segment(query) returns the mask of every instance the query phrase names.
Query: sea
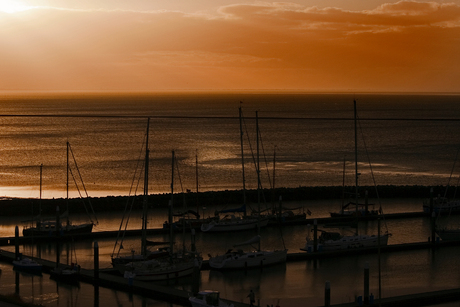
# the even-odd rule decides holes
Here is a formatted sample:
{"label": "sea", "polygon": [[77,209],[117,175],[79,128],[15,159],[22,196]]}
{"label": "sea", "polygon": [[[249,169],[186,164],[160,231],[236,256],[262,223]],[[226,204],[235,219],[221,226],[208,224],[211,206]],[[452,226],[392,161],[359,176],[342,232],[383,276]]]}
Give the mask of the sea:
{"label": "sea", "polygon": [[[154,94],[60,93],[8,94],[0,97],[0,179],[0,197],[57,198],[86,196],[97,197],[139,194],[136,170],[144,158],[146,130],[149,120],[149,146],[150,150],[149,193],[170,193],[172,180],[172,152],[177,160],[174,170],[174,192],[235,190],[243,187],[243,164],[245,189],[257,189],[257,164],[262,187],[338,186],[355,184],[355,137],[354,100],[357,108],[357,158],[359,185],[387,185],[456,186],[459,178],[456,161],[459,149],[460,94],[384,94],[266,93],[243,92],[239,93],[158,93]],[[370,266],[370,290],[376,297],[380,278],[382,297],[387,297],[460,287],[459,247],[444,247],[439,249],[384,253],[379,260],[375,254],[292,262],[260,270],[238,272],[200,271],[199,289],[219,290],[223,298],[248,303],[248,292],[253,289],[261,306],[324,306],[324,288],[327,281],[331,283],[331,304],[351,302],[363,294],[364,266]],[[55,282],[46,274],[37,276],[14,271],[9,263],[0,263],[0,295],[16,294],[24,301],[45,306],[177,306],[171,303],[125,292],[82,283],[77,287]],[[311,231],[311,225],[266,227],[261,230],[262,246],[268,249],[287,248],[289,253],[299,253]],[[382,230],[391,233],[389,244],[426,242],[431,234],[429,218],[382,221]],[[255,235],[254,231],[243,231],[237,236],[233,233],[224,234],[196,233],[196,246],[205,259]],[[93,269],[94,240],[88,239],[66,245],[61,252],[61,261],[77,262],[84,268]],[[408,199],[393,199],[381,196],[369,201],[388,213],[421,211],[423,199],[418,195]],[[340,207],[341,199],[285,202],[285,206],[311,212],[311,217],[325,217]],[[21,230],[23,220],[31,217],[28,206],[24,205],[17,217],[0,217],[0,236],[13,236],[16,226]],[[53,243],[20,246],[22,254],[50,260],[57,259]],[[101,212],[94,231],[118,230],[124,212]],[[101,268],[109,268],[115,242],[115,238],[98,240]],[[152,208],[149,223],[150,227],[160,227],[167,218],[166,208]],[[377,232],[377,221],[363,222],[359,226],[360,232],[373,234]],[[169,286],[191,291],[191,281],[184,279]],[[124,243],[126,252],[139,246],[138,238],[132,238]],[[140,228],[140,212],[134,212],[131,229]],[[460,223],[457,217],[443,217],[441,223]],[[176,244],[190,244],[190,237],[178,238]],[[203,216],[213,214],[214,209],[202,207]],[[74,215],[74,222],[85,220],[84,215]],[[67,181],[67,164],[73,171]],[[350,233],[351,229],[339,228],[340,233]],[[167,239],[163,234],[151,239]],[[68,163],[67,142],[71,148]],[[3,247],[13,252],[14,247]]]}
{"label": "sea", "polygon": [[[359,185],[448,185],[460,145],[457,138],[460,132],[460,95],[335,94],[261,94],[244,92],[239,94],[167,93],[153,95],[105,94],[79,94],[3,95],[0,99],[0,136],[2,143],[0,150],[1,179],[0,196],[11,197],[39,197],[41,188],[43,198],[66,197],[67,141],[72,151],[71,163],[75,162],[89,196],[129,195],[133,182],[133,175],[142,156],[148,117],[150,118],[149,141],[150,152],[149,189],[151,193],[169,193],[171,182],[171,157],[174,150],[177,161],[176,191],[196,190],[207,191],[241,189],[243,185],[242,166],[242,147],[245,167],[245,181],[248,189],[257,187],[257,146],[259,150],[260,176],[263,188],[276,187],[323,186],[342,186],[345,178],[347,185],[354,185],[354,100],[357,106]],[[71,177],[69,189],[70,197],[79,197],[79,192]],[[240,132],[239,107],[242,111],[242,138]],[[42,178],[40,181],[40,165],[42,165]],[[74,167],[73,176],[78,177]]]}

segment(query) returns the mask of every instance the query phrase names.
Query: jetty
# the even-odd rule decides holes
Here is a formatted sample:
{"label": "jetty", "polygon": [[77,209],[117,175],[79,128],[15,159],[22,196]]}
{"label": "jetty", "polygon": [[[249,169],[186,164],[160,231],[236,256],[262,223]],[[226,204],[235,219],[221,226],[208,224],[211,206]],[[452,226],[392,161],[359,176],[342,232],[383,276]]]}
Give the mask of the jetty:
{"label": "jetty", "polygon": [[[115,238],[119,231],[104,231],[96,232],[94,231],[88,234],[56,235],[55,232],[50,232],[50,234],[45,236],[35,236],[31,237],[27,236],[11,237],[0,237],[0,246],[14,245],[16,241],[14,240],[18,240],[19,244],[43,241],[54,241],[58,238],[63,241],[68,240],[110,238]],[[355,221],[356,217],[319,217],[317,218],[312,218],[298,219],[290,221],[272,221],[267,225],[270,227],[276,227],[280,225],[286,226],[293,225],[312,225],[316,221],[317,223],[331,226],[343,223],[347,223]],[[379,218],[385,218],[386,220],[397,219],[401,219],[423,217],[431,217],[428,213],[422,212],[416,212],[396,213],[381,215],[371,215],[358,218],[361,220],[375,220]],[[151,228],[146,230],[148,235],[169,234],[169,228],[164,227],[162,228]],[[139,229],[123,231],[125,236],[141,236],[143,230]],[[183,230],[178,228],[173,231],[181,233]],[[200,227],[194,227],[195,231],[200,231]],[[185,231],[191,231],[191,228],[186,228]]]}
{"label": "jetty", "polygon": [[[115,273],[113,269],[91,270],[81,268],[79,276],[79,281],[91,284],[96,287],[104,287],[120,291],[127,292],[186,306],[190,306],[189,298],[193,293],[171,287],[126,278]],[[460,301],[460,288],[436,291],[419,293],[407,295],[377,299],[367,306],[427,306],[442,303]],[[11,263],[15,258],[15,253],[3,250],[0,250],[0,261]],[[43,272],[48,273],[56,266],[55,262],[42,259],[35,259],[43,265]],[[327,305],[331,307],[349,307],[363,305],[357,302],[352,302],[343,304]],[[250,304],[224,299],[227,302],[232,304],[236,307],[246,307]],[[297,254],[292,254],[287,256],[289,261],[298,260]],[[358,252],[358,250],[352,250],[348,251],[342,251],[338,254],[349,254]],[[336,257],[338,252],[321,252],[322,256],[335,254]],[[175,279],[173,277],[170,284],[174,284]],[[460,241],[456,243],[460,246]],[[66,267],[64,264],[60,267]],[[309,253],[302,253],[306,255]]]}

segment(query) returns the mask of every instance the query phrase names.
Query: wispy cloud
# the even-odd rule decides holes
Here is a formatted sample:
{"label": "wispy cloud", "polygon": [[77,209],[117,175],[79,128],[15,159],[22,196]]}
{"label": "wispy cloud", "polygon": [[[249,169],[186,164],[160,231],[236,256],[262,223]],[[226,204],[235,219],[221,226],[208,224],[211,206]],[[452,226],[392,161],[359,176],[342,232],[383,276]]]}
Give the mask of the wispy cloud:
{"label": "wispy cloud", "polygon": [[0,81],[0,89],[98,89],[116,89],[123,85],[126,89],[151,90],[175,88],[259,88],[314,89],[411,90],[458,90],[460,66],[460,9],[459,5],[433,2],[401,1],[382,5],[372,10],[353,11],[336,8],[307,7],[294,3],[267,3],[241,4],[222,7],[212,15],[200,13],[194,14],[163,10],[146,12],[115,10],[73,10],[45,7],[15,14],[0,14],[0,68],[5,72]]}

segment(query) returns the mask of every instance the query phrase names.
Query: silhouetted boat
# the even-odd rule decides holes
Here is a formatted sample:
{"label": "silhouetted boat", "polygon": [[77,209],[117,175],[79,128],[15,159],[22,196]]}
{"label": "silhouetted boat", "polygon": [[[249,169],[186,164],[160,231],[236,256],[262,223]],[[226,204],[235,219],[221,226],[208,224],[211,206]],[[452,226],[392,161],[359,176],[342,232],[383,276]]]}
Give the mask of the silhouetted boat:
{"label": "silhouetted boat", "polygon": [[[71,150],[69,142],[66,143],[67,151],[67,159],[66,204],[66,211],[59,217],[59,221],[55,218],[51,218],[43,219],[40,211],[38,216],[31,220],[22,222],[32,223],[23,227],[23,236],[44,236],[67,235],[91,233],[94,225],[93,221],[88,223],[76,224],[72,223],[69,217],[69,172],[71,172],[69,161],[69,153]],[[76,168],[85,192],[86,191],[77,166]],[[71,153],[75,164],[76,165],[75,157]],[[40,196],[41,194],[41,178],[40,179]],[[94,215],[94,211],[90,203],[91,209]],[[39,176],[41,177],[41,171]],[[75,179],[74,177],[74,181],[77,182]]]}
{"label": "silhouetted boat", "polygon": [[[321,233],[320,237],[316,240],[307,235],[306,240],[307,241],[305,245],[301,250],[309,252],[315,251],[315,243],[317,251],[323,251],[344,249],[355,248],[370,247],[385,246],[388,244],[389,233],[387,232],[379,237],[375,235],[360,235],[357,228],[356,233],[353,235],[346,236],[339,233],[321,230],[319,230]],[[356,101],[354,101],[354,128],[355,158],[355,211],[358,212],[358,176],[358,162],[357,131],[357,118]],[[361,216],[356,213],[356,220]],[[356,229],[358,225],[356,222]]]}
{"label": "silhouetted boat", "polygon": [[42,271],[42,264],[39,263],[32,259],[28,258],[21,258],[16,260],[12,261],[13,267],[14,269],[35,273],[41,273]]}

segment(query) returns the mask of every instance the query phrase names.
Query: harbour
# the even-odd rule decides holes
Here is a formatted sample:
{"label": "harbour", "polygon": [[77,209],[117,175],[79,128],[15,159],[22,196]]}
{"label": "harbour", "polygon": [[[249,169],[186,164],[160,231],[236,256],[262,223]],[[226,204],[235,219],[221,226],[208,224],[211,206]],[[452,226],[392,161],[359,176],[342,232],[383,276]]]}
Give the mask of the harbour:
{"label": "harbour", "polygon": [[[358,267],[353,273],[349,272],[356,280],[351,292],[362,295],[361,285],[363,272],[362,267],[366,261],[371,261],[371,270],[374,270],[371,280],[371,288],[374,294],[376,293],[375,276],[375,264],[377,251],[375,248],[371,249],[364,249],[348,250],[332,252],[323,252],[313,253],[301,252],[299,249],[305,242],[304,236],[311,230],[311,224],[314,218],[310,218],[301,225],[285,225],[282,227],[287,247],[289,251],[287,259],[286,268],[277,266],[268,268],[251,270],[247,273],[241,272],[241,276],[237,280],[241,278],[248,278],[249,281],[258,276],[264,280],[273,274],[277,276],[281,277],[285,274],[292,275],[292,268],[299,267],[299,265],[307,265],[308,271],[313,270],[320,270],[329,260],[334,261],[341,259],[340,262],[361,259],[362,263],[355,263]],[[426,236],[420,235],[416,241],[408,241],[400,244],[396,243],[400,234],[396,231],[386,247],[381,247],[381,252],[384,262],[388,263],[388,258],[401,257],[397,255],[416,255],[419,253],[440,254],[454,250],[459,248],[459,242],[445,242],[438,240],[433,243],[429,239],[431,232],[429,228],[430,223],[428,214],[421,214],[419,211],[410,216],[410,213],[388,213],[387,223],[391,223],[388,227],[395,229],[391,226],[412,221],[425,220],[427,223],[422,223],[423,227],[429,227],[425,231]],[[118,280],[119,284],[106,284],[107,288],[113,291],[127,291],[122,287],[127,285],[129,281],[121,276],[114,272],[110,265],[110,252],[116,231],[94,231],[91,238],[78,238],[75,242],[88,242],[83,244],[85,251],[79,248],[78,255],[89,254],[85,257],[79,256],[78,262],[82,265],[82,269],[87,272],[89,277],[82,277],[82,283],[87,283],[92,286],[95,280],[91,279],[94,262],[94,252],[89,251],[94,248],[94,242],[98,242],[101,251],[100,256],[100,276],[108,275],[106,280]],[[213,287],[221,291],[221,297],[232,300],[240,304],[247,304],[243,295],[239,296],[234,294],[229,296],[222,288],[225,284],[232,281],[237,276],[235,272],[224,272],[220,273],[207,268],[205,259],[203,265],[203,269],[200,273],[200,283],[198,287],[201,289],[208,286],[206,280],[211,277],[213,281],[217,277],[217,283],[213,282]],[[36,242],[32,245],[23,241],[20,246],[21,252],[25,255],[33,254],[37,258],[38,255],[47,262],[50,269],[55,265],[53,261],[55,254],[52,249],[54,238],[43,242]],[[210,247],[217,238],[227,246],[232,245],[229,235],[221,235],[202,233],[198,231],[196,234],[197,238],[197,248],[204,253],[214,253],[220,251],[215,247]],[[185,285],[181,282],[172,282],[166,287],[180,288],[180,293],[177,300],[164,300],[174,305],[184,305],[183,299],[192,293],[195,286],[191,280],[187,281]],[[344,300],[343,286],[338,287],[334,279],[338,277],[333,274],[328,277],[332,284],[332,294],[331,305],[341,305],[337,303]],[[306,306],[322,306],[324,303],[324,284],[327,280],[323,280],[315,288],[314,295],[316,298]],[[154,239],[159,239],[164,237],[168,230],[159,227],[153,227],[148,236]],[[422,296],[417,294],[426,292],[431,293],[433,300],[439,295],[439,291],[444,291],[444,289],[438,289],[439,285],[434,287],[433,291],[410,291],[415,301]],[[394,304],[398,302],[404,302],[405,296],[399,297],[400,291],[395,291],[393,296],[385,292],[389,291],[384,289],[385,299]],[[384,200],[387,202],[405,204],[406,209],[417,203],[419,209],[421,200],[416,201],[388,200]],[[270,226],[263,230],[262,235],[276,237],[278,232],[277,227]],[[158,299],[164,296],[160,293],[154,294],[151,296],[141,292],[142,287],[137,290],[132,292],[133,295],[146,296],[152,299]],[[157,212],[153,215],[157,217],[152,223],[160,226],[167,211],[160,209],[161,215]],[[280,296],[280,300],[283,306],[296,306],[298,300],[289,299]],[[276,301],[273,299],[262,297],[268,294],[259,287],[257,292],[260,293],[261,305],[268,301]],[[317,221],[321,221],[320,225],[328,225],[327,220],[332,218],[319,214]],[[14,245],[8,245],[3,248],[10,250],[1,254],[6,254],[10,253],[10,257],[14,257]],[[376,221],[371,219],[367,221],[362,221],[363,225],[374,228]],[[133,244],[139,236],[139,231],[134,229],[131,232]],[[253,231],[242,231],[241,236],[252,236]],[[353,295],[346,299],[348,305],[355,299]],[[390,208],[389,207],[388,211],[401,210],[396,207]],[[338,200],[330,202],[329,208],[338,201]],[[156,287],[159,283],[153,283],[150,287]],[[308,207],[315,212],[315,206]],[[293,239],[293,233],[297,233],[296,239]],[[63,253],[64,261],[69,261]],[[321,202],[317,204],[318,208],[322,207]],[[454,288],[448,287],[455,294]],[[289,206],[294,206],[295,204],[288,203]],[[171,296],[171,292],[161,292],[166,293]],[[249,282],[250,287],[255,284]],[[428,298],[424,302],[431,302]],[[10,230],[15,228],[12,224]],[[226,249],[223,245],[221,251]],[[368,231],[373,232],[371,229],[365,229]],[[40,244],[32,249],[30,249],[37,244]],[[303,233],[299,236],[299,230]],[[61,244],[66,245],[65,240]],[[206,240],[210,244],[204,244]],[[265,282],[261,282],[262,288]],[[341,297],[337,299],[337,293]],[[299,275],[296,272],[293,276]],[[162,291],[160,286],[158,291]],[[297,240],[296,243],[291,240]],[[338,278],[343,281],[344,278]]]}
{"label": "harbour", "polygon": [[[174,306],[182,304],[185,294],[207,289],[219,290],[222,298],[245,305],[249,291],[253,290],[261,306],[270,305],[287,307],[324,305],[325,283],[329,281],[331,286],[331,305],[355,304],[356,298],[363,296],[363,269],[369,264],[371,293],[377,299],[378,279],[382,281],[382,298],[403,301],[403,297],[428,293],[435,299],[438,291],[453,291],[460,288],[456,257],[459,248],[456,243],[433,239],[433,219],[422,211],[422,203],[428,197],[430,186],[435,188],[435,195],[444,194],[451,170],[456,144],[452,137],[458,127],[450,111],[447,117],[433,112],[429,120],[418,109],[401,116],[377,101],[377,96],[362,96],[375,102],[359,109],[364,128],[378,143],[368,142],[367,150],[376,171],[379,193],[373,194],[373,179],[364,162],[360,162],[359,186],[369,188],[369,201],[373,211],[383,209],[381,221],[372,216],[358,220],[359,233],[374,236],[379,229],[392,235],[388,237],[388,245],[379,249],[361,249],[339,252],[309,253],[301,250],[317,224],[322,229],[330,229],[343,235],[354,233],[355,229],[346,226],[350,219],[332,219],[329,214],[343,207],[342,191],[356,184],[351,181],[351,158],[343,157],[353,152],[351,144],[352,127],[349,95],[339,96],[331,105],[322,96],[308,96],[314,100],[319,99],[325,103],[320,110],[301,102],[285,113],[283,119],[266,115],[276,113],[282,97],[262,96],[273,101],[260,118],[260,126],[265,142],[269,139],[271,148],[276,143],[276,187],[276,201],[269,197],[271,182],[263,176],[264,207],[277,202],[279,195],[283,197],[283,206],[300,209],[307,214],[306,220],[269,225],[260,229],[260,243],[264,249],[288,249],[286,264],[238,272],[206,269],[207,259],[231,249],[239,242],[247,240],[258,234],[255,229],[232,233],[210,233],[195,231],[195,246],[204,258],[204,265],[197,279],[183,278],[165,286],[183,292],[172,302],[159,293],[151,297],[141,290],[130,293],[118,285],[96,288],[90,283],[81,282],[77,288],[50,280],[47,273],[35,276],[15,272],[8,263],[0,263],[2,293],[15,293],[27,300],[47,307],[107,304],[122,306]],[[52,198],[55,203],[45,209],[49,217],[55,217],[56,203],[63,211],[67,203],[62,196],[65,180],[64,139],[70,140],[90,195],[100,197],[100,211],[91,236],[79,235],[59,240],[60,249],[56,249],[54,237],[24,239],[18,246],[20,253],[52,264],[57,256],[67,265],[77,260],[70,257],[73,249],[83,270],[91,271],[95,269],[94,245],[97,241],[99,252],[98,264],[101,275],[112,272],[111,258],[114,254],[114,238],[120,229],[123,201],[118,195],[127,195],[129,182],[145,129],[145,121],[137,117],[108,116],[110,107],[104,104],[101,109],[105,117],[89,116],[67,109],[66,128],[62,129],[59,115],[48,118],[37,116],[7,117],[5,136],[15,132],[15,127],[33,127],[18,141],[25,146],[15,147],[15,142],[6,142],[5,148],[18,148],[5,163],[10,179],[6,187],[4,213],[1,219],[0,235],[5,253],[15,253],[15,227],[21,233],[24,221],[43,211],[38,209],[38,160],[50,162],[43,165],[43,206]],[[174,209],[195,208],[203,217],[214,216],[215,212],[240,205],[243,198],[239,191],[227,193],[241,188],[241,163],[238,118],[226,115],[237,110],[231,102],[235,96],[220,97],[227,102],[213,109],[213,116],[204,118],[200,116],[201,109],[182,118],[175,113],[180,102],[162,109],[163,118],[152,115],[153,123],[152,180],[149,188],[162,197],[152,197],[149,202],[148,239],[156,242],[168,241],[171,233],[162,227],[168,219],[168,205],[171,180],[171,148],[175,149],[182,175],[175,197]],[[123,243],[125,256],[140,248],[141,198],[139,198]],[[258,206],[255,196],[255,172],[252,166],[247,170],[248,207],[252,210]],[[174,230],[174,245],[190,245],[193,232]],[[88,219],[76,202],[71,202],[72,221],[78,224]],[[50,133],[48,141],[31,136],[37,124]],[[437,221],[441,224],[456,224],[458,215],[441,215]],[[13,202],[8,196],[14,197],[14,191],[20,191],[21,198],[31,194],[34,201]],[[259,109],[259,104],[244,103],[245,113]],[[130,281],[118,275],[113,275],[125,286]],[[255,117],[247,117],[253,131]],[[425,146],[436,138],[439,146]],[[306,117],[305,110],[320,112]],[[173,144],[160,141],[164,138],[177,141]],[[395,187],[404,187],[407,192],[401,194]],[[71,200],[76,199],[75,190],[71,190]],[[166,285],[155,281],[150,287]],[[250,100],[257,96],[247,95],[243,100]],[[94,152],[95,144],[105,144]],[[388,118],[374,120],[383,114]],[[447,99],[443,102],[448,105],[454,103]],[[430,109],[430,101],[425,101],[425,106]],[[21,216],[14,214],[21,207]],[[377,273],[381,264],[382,277]],[[204,105],[215,103],[208,100]],[[418,132],[416,141],[413,131]]]}

